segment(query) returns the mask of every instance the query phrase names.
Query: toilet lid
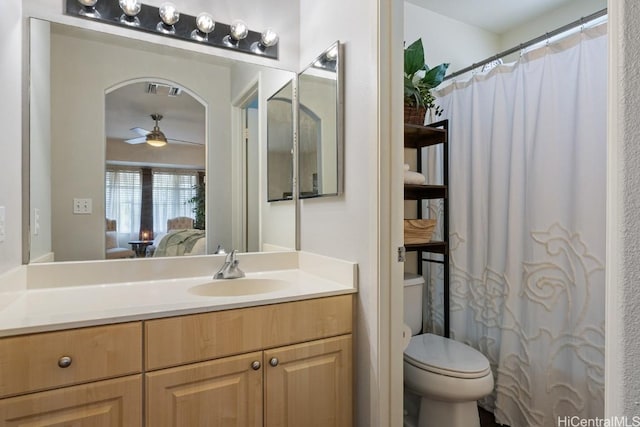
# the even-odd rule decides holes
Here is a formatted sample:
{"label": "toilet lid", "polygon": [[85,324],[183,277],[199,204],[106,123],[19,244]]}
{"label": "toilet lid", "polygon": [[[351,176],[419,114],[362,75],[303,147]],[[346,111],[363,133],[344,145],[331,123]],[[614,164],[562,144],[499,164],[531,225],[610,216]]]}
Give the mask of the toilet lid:
{"label": "toilet lid", "polygon": [[486,357],[478,351],[458,341],[427,333],[415,336],[411,340],[404,353],[404,360],[409,363],[421,369],[444,375],[460,378],[478,378],[487,375],[490,371],[489,363]]}

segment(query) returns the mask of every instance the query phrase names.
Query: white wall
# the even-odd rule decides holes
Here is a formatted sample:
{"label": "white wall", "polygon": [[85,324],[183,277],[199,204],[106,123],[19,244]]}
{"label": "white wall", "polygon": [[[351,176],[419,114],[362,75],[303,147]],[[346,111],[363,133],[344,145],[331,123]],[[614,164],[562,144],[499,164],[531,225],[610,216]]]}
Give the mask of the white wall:
{"label": "white wall", "polygon": [[499,50],[495,53],[511,48],[543,34],[598,11],[607,7],[607,0],[573,0],[556,9],[511,29],[501,34],[499,38]]}
{"label": "white wall", "polygon": [[379,335],[379,311],[377,266],[377,166],[377,153],[378,131],[377,106],[378,102],[377,57],[378,29],[377,12],[378,2],[365,0],[330,1],[300,0],[300,70],[338,39],[344,43],[345,149],[345,191],[343,196],[302,200],[300,217],[301,249],[357,262],[359,266],[359,292],[357,304],[356,336],[356,414],[359,426],[378,426],[385,422],[372,415],[379,409],[380,392],[378,386],[387,379],[380,379],[378,343]]}
{"label": "white wall", "polygon": [[422,38],[425,54],[425,61],[431,67],[443,63],[450,63],[448,71],[453,72],[495,54],[499,51],[499,36],[493,33],[456,20],[452,19],[404,1],[405,42],[407,46],[419,38]]}
{"label": "white wall", "polygon": [[0,91],[3,95],[3,100],[0,104],[0,129],[2,129],[2,154],[0,158],[0,207],[5,207],[5,236],[4,241],[0,243],[0,273],[10,270],[20,265],[22,257],[21,233],[22,227],[21,196],[22,192],[21,188],[22,112],[22,81],[21,77],[22,63],[22,25],[21,20],[22,2],[18,0],[3,0],[0,4],[0,14],[3,18],[3,35],[0,39]]}

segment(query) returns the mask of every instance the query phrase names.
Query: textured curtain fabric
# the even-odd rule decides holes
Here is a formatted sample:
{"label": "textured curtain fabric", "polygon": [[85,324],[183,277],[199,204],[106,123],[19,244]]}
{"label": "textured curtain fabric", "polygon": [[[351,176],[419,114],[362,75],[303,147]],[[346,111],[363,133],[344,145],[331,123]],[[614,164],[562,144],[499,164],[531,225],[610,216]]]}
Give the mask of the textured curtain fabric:
{"label": "textured curtain fabric", "polygon": [[196,186],[198,182],[198,175],[197,171],[172,172],[170,171],[159,171],[153,173],[153,228],[155,232],[167,232],[167,220],[171,218],[180,217],[188,217],[195,218],[194,209],[194,203],[189,202],[196,194]]}
{"label": "textured curtain fabric", "polygon": [[[439,91],[439,102],[450,125],[450,190],[451,336],[480,350],[490,360],[496,384],[494,393],[480,403],[495,412],[497,422],[514,427],[557,426],[558,417],[577,416],[584,418],[604,417],[604,358],[606,126],[607,45],[605,24],[573,35],[557,43],[525,54],[515,66],[500,66],[465,83],[455,83]],[[437,307],[442,299],[441,287],[433,286],[429,295],[431,329],[441,328],[442,316]],[[435,267],[431,273],[436,280],[442,274]],[[431,158],[428,164],[438,164]]]}
{"label": "textured curtain fabric", "polygon": [[131,240],[137,240],[139,236],[141,205],[142,186],[141,173],[139,170],[129,170],[109,169],[106,172],[105,187],[105,214],[107,219],[115,219],[117,223],[117,239],[119,247],[129,247],[127,242]]}

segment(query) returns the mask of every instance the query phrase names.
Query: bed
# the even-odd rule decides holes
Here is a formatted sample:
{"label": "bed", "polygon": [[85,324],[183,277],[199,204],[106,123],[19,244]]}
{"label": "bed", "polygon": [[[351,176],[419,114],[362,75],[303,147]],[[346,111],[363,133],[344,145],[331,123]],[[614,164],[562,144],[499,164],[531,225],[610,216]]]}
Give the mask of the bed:
{"label": "bed", "polygon": [[193,229],[193,219],[188,217],[178,217],[167,220],[167,233],[160,233],[156,236],[152,245],[147,248],[147,256],[159,257],[174,256],[181,256],[202,255],[206,254],[206,247],[205,230]]}

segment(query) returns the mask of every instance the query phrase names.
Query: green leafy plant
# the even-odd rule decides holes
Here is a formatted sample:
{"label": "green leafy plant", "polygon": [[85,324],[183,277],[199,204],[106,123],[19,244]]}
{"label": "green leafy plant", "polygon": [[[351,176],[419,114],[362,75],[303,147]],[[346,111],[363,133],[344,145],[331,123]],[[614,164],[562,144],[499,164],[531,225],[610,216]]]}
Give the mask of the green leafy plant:
{"label": "green leafy plant", "polygon": [[429,110],[433,108],[436,116],[442,115],[442,110],[434,105],[435,98],[430,91],[439,85],[443,80],[449,65],[448,63],[443,63],[430,69],[425,62],[424,55],[424,50],[422,40],[418,39],[410,45],[404,50],[404,104],[410,106],[417,108],[423,107]]}
{"label": "green leafy plant", "polygon": [[195,196],[189,199],[186,203],[195,204],[192,210],[195,215],[194,229],[204,230],[206,225],[205,220],[205,207],[206,195],[205,186],[204,182],[192,186],[196,192]]}

